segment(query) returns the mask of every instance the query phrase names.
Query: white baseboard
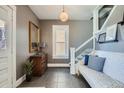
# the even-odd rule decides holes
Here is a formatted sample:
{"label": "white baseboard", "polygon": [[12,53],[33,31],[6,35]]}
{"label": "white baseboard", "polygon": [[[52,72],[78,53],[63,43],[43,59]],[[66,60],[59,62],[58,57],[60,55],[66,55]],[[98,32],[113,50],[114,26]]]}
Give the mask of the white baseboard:
{"label": "white baseboard", "polygon": [[23,76],[16,81],[16,87],[17,87],[26,79],[26,75],[24,74]]}
{"label": "white baseboard", "polygon": [[62,63],[48,63],[47,66],[50,67],[70,67],[69,64],[68,62],[68,64]]}

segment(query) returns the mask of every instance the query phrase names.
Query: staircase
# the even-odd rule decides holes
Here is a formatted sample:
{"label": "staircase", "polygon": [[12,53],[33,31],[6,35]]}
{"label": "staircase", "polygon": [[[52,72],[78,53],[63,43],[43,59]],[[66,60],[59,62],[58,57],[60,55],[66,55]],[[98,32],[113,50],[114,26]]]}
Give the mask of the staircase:
{"label": "staircase", "polygon": [[76,53],[81,49],[85,47],[83,46],[87,46],[86,45],[94,40],[94,37],[93,36],[90,38],[78,47],[76,48],[71,47],[70,50],[70,72],[71,74],[75,74],[75,66],[76,62],[78,62],[83,59],[83,56],[92,52],[94,48],[92,49],[86,49],[83,51],[77,56],[76,57]]}
{"label": "staircase", "polygon": [[[98,8],[97,6],[93,12],[93,36],[86,41],[78,47],[77,48],[71,47],[70,50],[70,73],[72,74],[76,74],[75,71],[75,66],[76,62],[78,62],[83,59],[83,56],[87,54],[89,54],[93,51],[95,51],[95,42],[96,42],[95,40],[97,36],[101,33],[105,32],[106,27],[116,23],[122,21],[124,9],[124,6],[113,6],[110,12],[109,13],[109,14],[101,27],[102,28],[99,28],[99,24],[97,23],[99,23],[99,19],[98,14],[100,9],[104,7],[102,6],[98,6]],[[86,49],[81,53],[77,56],[76,57],[76,53],[89,43],[92,42],[93,42],[93,48],[91,49]]]}

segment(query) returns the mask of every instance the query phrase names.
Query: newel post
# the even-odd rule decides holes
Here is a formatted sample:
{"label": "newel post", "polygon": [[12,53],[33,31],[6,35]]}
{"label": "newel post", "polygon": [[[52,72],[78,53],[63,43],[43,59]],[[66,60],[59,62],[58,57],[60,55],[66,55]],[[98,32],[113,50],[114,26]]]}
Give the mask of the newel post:
{"label": "newel post", "polygon": [[76,73],[75,68],[75,48],[70,48],[70,74],[76,74],[75,71]]}

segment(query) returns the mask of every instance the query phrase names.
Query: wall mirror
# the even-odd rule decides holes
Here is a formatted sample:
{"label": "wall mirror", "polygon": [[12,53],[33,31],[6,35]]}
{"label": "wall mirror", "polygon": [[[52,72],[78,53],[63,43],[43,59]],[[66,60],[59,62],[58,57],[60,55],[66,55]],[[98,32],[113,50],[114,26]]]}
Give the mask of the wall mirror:
{"label": "wall mirror", "polygon": [[40,31],[39,27],[30,21],[29,22],[29,51],[30,53],[38,51],[38,46],[40,42]]}

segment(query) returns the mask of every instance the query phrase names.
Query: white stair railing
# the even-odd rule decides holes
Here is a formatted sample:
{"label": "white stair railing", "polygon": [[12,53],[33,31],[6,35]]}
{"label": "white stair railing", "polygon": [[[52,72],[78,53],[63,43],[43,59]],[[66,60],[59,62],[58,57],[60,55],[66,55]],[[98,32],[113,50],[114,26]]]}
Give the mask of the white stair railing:
{"label": "white stair railing", "polygon": [[93,40],[93,36],[90,38],[82,44],[77,48],[76,47],[75,52],[77,52],[78,51],[86,45],[92,40]]}
{"label": "white stair railing", "polygon": [[70,48],[70,72],[71,74],[75,74],[75,48]]}
{"label": "white stair railing", "polygon": [[[102,29],[97,29],[99,28],[99,24],[98,21],[99,23],[98,12],[101,8],[101,6],[98,6],[95,10],[94,8],[93,15],[93,26],[94,32],[93,30],[94,34],[104,33],[103,32],[103,31],[110,22],[113,23],[114,21],[114,17],[116,20],[120,20],[116,17],[115,18],[116,14],[115,13],[120,11],[120,8],[118,7],[124,7],[122,6],[114,5],[114,6],[110,12],[107,18],[103,24],[101,28]],[[120,14],[119,17],[122,15],[119,13]],[[122,20],[122,19],[121,18],[121,20]]]}
{"label": "white stair railing", "polygon": [[76,73],[75,64],[76,57],[75,54],[77,52],[81,49],[91,41],[95,38],[93,36],[90,38],[82,44],[77,48],[71,47],[70,50],[70,72],[71,74],[75,74]]}
{"label": "white stair railing", "polygon": [[109,15],[104,23],[101,28],[100,31],[102,31],[106,25],[110,20],[114,12],[117,7],[116,4],[111,11]]}

